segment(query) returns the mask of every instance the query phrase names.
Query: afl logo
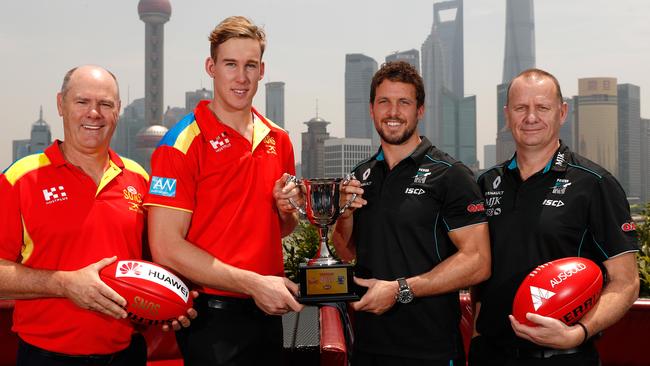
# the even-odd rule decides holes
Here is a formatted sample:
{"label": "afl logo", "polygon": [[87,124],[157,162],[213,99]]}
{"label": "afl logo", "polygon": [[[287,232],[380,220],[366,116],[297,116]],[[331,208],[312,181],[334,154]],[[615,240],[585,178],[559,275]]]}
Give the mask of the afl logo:
{"label": "afl logo", "polygon": [[127,263],[123,263],[119,268],[119,271],[124,275],[131,273],[135,275],[140,275],[139,263],[129,262],[125,262]]}
{"label": "afl logo", "polygon": [[628,222],[630,223],[625,223],[621,225],[621,229],[625,232],[629,232],[637,230],[636,229],[636,224],[633,222]]}

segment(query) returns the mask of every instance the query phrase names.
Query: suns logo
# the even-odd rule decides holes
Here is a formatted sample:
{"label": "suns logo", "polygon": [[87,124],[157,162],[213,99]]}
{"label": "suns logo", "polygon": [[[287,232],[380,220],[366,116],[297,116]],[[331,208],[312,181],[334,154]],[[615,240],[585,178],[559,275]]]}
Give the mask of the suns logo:
{"label": "suns logo", "polygon": [[270,136],[266,136],[263,140],[263,142],[265,145],[266,150],[267,154],[273,154],[277,155],[276,146],[276,142],[274,138]]}
{"label": "suns logo", "polygon": [[141,274],[140,270],[140,266],[138,263],[130,262],[125,262],[127,263],[123,263],[119,268],[119,271],[124,275],[131,274],[139,276]]}
{"label": "suns logo", "polygon": [[129,206],[129,210],[139,213],[143,213],[142,208],[142,204],[143,198],[142,194],[138,193],[137,189],[132,186],[127,186],[123,191],[123,195],[124,199],[128,202]]}

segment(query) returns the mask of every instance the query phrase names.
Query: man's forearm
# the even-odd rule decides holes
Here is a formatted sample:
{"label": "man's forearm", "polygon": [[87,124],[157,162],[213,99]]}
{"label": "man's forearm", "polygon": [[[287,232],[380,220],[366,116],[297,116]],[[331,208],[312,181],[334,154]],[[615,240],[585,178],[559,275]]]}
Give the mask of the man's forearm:
{"label": "man's forearm", "polygon": [[339,218],[334,227],[332,234],[332,240],[337,253],[340,258],[348,262],[354,260],[356,257],[356,249],[354,241],[352,237],[353,223],[353,216]]}
{"label": "man's forearm", "polygon": [[13,299],[29,299],[43,297],[63,297],[63,273],[59,271],[43,270],[30,268],[18,263],[0,259],[0,298]]}

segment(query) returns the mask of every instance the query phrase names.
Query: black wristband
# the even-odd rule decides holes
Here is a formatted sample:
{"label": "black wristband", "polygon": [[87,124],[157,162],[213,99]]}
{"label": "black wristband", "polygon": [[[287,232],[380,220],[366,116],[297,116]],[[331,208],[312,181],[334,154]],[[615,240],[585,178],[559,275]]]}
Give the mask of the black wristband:
{"label": "black wristband", "polygon": [[581,327],[584,333],[584,338],[582,342],[581,341],[580,346],[585,344],[589,337],[589,334],[587,329],[586,326],[579,321],[575,323],[575,324]]}

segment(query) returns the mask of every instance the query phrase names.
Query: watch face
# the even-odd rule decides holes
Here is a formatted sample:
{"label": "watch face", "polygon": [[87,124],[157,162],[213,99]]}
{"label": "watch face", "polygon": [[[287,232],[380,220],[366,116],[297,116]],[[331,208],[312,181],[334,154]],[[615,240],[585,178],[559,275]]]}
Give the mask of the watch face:
{"label": "watch face", "polygon": [[405,304],[411,302],[413,299],[413,295],[410,289],[403,289],[405,290],[400,290],[398,297],[398,302]]}

